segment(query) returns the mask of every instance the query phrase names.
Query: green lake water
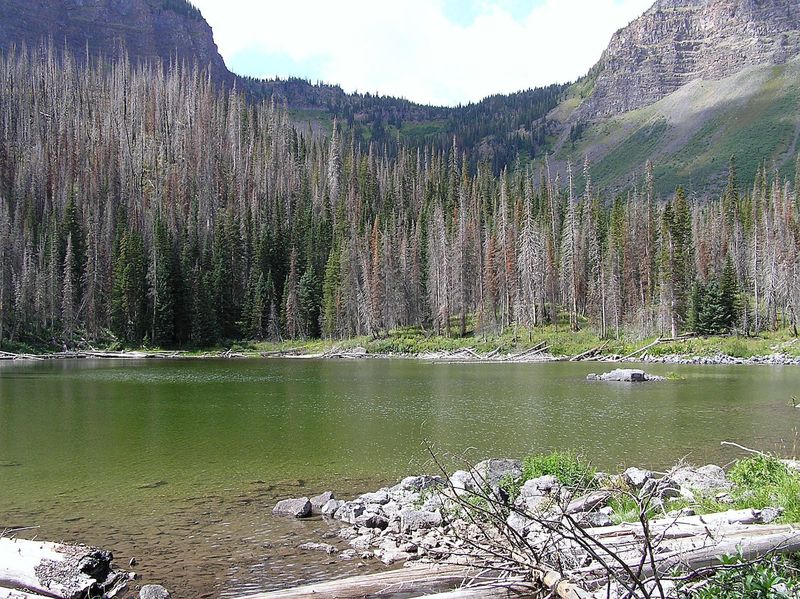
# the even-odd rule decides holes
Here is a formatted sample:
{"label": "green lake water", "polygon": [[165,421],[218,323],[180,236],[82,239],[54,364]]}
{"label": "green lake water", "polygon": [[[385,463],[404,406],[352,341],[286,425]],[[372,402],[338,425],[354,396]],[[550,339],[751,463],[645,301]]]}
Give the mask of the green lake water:
{"label": "green lake water", "polygon": [[325,361],[309,360],[188,360],[135,362],[75,361],[0,364],[0,527],[37,526],[26,534],[54,540],[82,541],[112,549],[120,566],[135,555],[143,582],[164,582],[178,597],[231,596],[365,570],[358,564],[324,556],[297,553],[296,544],[331,535],[337,528],[322,521],[294,522],[270,516],[276,498],[312,494],[331,488],[343,497],[371,490],[409,474],[435,471],[426,444],[452,468],[490,456],[520,457],[532,452],[572,448],[607,470],[630,464],[665,469],[677,461],[724,464],[739,456],[719,442],[729,440],[760,449],[794,454],[800,413],[789,400],[800,393],[799,367],[648,366],[654,374],[674,374],[676,381],[636,385],[586,382],[585,375],[604,367],[598,364],[435,364],[406,360]]}

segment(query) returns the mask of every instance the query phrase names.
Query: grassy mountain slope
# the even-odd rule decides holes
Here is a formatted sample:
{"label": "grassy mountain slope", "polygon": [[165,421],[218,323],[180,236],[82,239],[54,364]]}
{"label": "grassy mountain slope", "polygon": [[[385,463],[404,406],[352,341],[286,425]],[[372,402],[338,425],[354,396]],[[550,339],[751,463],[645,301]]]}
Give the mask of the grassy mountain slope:
{"label": "grassy mountain slope", "polygon": [[763,159],[768,167],[787,172],[794,167],[800,133],[800,57],[785,64],[748,67],[733,76],[714,81],[695,80],[654,104],[614,117],[585,125],[579,139],[570,141],[569,133],[579,102],[574,94],[551,113],[550,117],[562,123],[561,137],[554,148],[556,161],[562,164],[569,160],[581,165],[584,155],[589,155],[594,180],[602,187],[617,189],[624,187],[641,174],[648,159],[653,160],[657,191],[668,194],[680,183],[699,194],[717,190],[724,184],[730,156],[736,155],[740,180],[751,180]]}

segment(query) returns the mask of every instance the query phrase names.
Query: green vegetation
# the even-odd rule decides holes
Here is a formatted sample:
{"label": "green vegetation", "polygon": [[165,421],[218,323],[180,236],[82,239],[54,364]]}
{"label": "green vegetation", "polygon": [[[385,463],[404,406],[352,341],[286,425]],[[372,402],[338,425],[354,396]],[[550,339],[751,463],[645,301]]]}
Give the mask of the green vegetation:
{"label": "green vegetation", "polygon": [[526,457],[523,461],[523,471],[522,482],[544,476],[554,476],[562,485],[573,488],[591,488],[594,484],[595,469],[577,454],[569,451],[554,451],[548,454],[539,454]]}
{"label": "green vegetation", "polygon": [[742,554],[721,557],[722,568],[717,571],[707,584],[692,594],[693,599],[787,599],[797,596],[800,591],[800,563],[797,555],[767,557],[755,563],[746,562]]}

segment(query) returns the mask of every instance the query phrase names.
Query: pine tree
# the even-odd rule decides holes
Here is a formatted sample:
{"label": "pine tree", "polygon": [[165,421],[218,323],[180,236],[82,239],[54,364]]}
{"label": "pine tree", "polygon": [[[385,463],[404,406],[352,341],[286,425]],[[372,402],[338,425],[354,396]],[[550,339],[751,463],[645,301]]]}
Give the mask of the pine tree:
{"label": "pine tree", "polygon": [[301,311],[299,295],[299,276],[297,263],[298,257],[296,248],[293,248],[291,254],[289,272],[284,288],[284,295],[283,330],[286,336],[290,339],[294,339],[301,338],[304,334],[301,317]]}
{"label": "pine tree", "polygon": [[175,340],[175,301],[174,282],[178,275],[173,270],[172,245],[167,230],[159,219],[155,225],[155,236],[150,264],[149,276],[150,294],[152,308],[151,341],[157,346],[164,347],[171,346]]}
{"label": "pine tree", "polygon": [[192,343],[199,347],[208,347],[218,340],[219,332],[213,294],[212,277],[211,273],[207,272],[198,276],[193,295],[194,299],[192,314]]}
{"label": "pine tree", "polygon": [[721,275],[719,287],[720,291],[720,296],[723,312],[724,330],[728,331],[734,329],[738,325],[740,310],[739,288],[733,263],[730,257],[728,257]]}
{"label": "pine tree", "polygon": [[341,334],[340,327],[340,317],[342,304],[341,291],[341,277],[340,250],[336,247],[331,250],[326,264],[323,288],[323,333],[328,339],[337,337]]}
{"label": "pine tree", "polygon": [[74,274],[74,259],[72,239],[70,234],[67,239],[64,263],[64,280],[62,296],[61,313],[63,332],[67,339],[71,339],[74,333],[76,315],[75,312],[75,291],[73,286]]}

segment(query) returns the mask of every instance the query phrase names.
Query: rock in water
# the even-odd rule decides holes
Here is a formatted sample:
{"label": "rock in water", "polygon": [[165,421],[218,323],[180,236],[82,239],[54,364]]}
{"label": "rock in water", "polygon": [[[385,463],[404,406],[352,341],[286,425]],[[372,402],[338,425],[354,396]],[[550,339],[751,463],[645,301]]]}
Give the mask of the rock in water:
{"label": "rock in water", "polygon": [[334,495],[332,491],[327,491],[319,495],[310,498],[310,502],[312,507],[312,513],[317,514],[323,513],[322,509],[329,501],[336,500]]}
{"label": "rock in water", "polygon": [[310,516],[312,512],[312,506],[310,500],[305,497],[297,499],[288,499],[279,501],[273,509],[273,515],[300,518],[304,518]]}
{"label": "rock in water", "polygon": [[587,375],[587,380],[594,381],[627,382],[636,382],[659,381],[666,380],[662,377],[648,374],[641,370],[635,369],[616,369],[608,373],[600,374],[591,374]]}
{"label": "rock in water", "polygon": [[167,589],[159,585],[145,585],[140,589],[139,596],[140,599],[170,599],[171,596]]}

